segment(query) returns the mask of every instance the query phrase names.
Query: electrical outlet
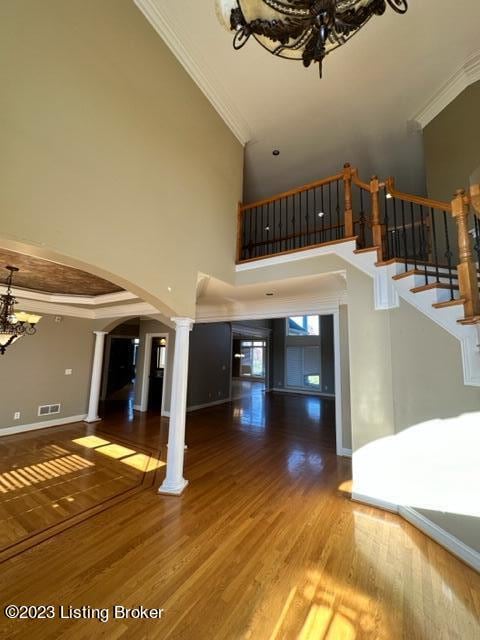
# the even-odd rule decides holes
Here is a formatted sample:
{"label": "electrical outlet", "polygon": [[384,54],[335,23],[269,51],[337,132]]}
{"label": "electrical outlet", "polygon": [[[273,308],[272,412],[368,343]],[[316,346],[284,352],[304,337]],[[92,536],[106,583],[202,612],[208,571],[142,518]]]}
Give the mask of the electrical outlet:
{"label": "electrical outlet", "polygon": [[65,374],[66,376],[71,375],[72,375],[72,369],[65,369]]}
{"label": "electrical outlet", "polygon": [[20,414],[21,416],[20,412],[15,412],[14,415],[14,420],[19,420],[20,418]]}

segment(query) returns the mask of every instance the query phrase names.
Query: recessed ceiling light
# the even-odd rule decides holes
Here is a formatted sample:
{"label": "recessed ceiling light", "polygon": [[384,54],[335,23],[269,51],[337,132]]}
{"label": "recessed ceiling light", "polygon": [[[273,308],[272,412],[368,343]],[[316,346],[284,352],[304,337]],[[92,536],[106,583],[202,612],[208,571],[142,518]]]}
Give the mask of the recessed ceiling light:
{"label": "recessed ceiling light", "polygon": [[323,212],[318,212],[318,217],[320,218],[324,217],[325,213]]}
{"label": "recessed ceiling light", "polygon": [[172,289],[169,285],[167,288],[168,292],[171,292],[172,290]]}
{"label": "recessed ceiling light", "polygon": [[280,155],[280,151],[278,149],[274,149],[272,152],[273,157],[274,156],[278,156]]}

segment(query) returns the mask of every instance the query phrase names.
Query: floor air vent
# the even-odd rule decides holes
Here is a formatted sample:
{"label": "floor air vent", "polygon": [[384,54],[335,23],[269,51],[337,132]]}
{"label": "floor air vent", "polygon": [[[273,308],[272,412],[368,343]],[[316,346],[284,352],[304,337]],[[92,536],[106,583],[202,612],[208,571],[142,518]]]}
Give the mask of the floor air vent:
{"label": "floor air vent", "polygon": [[53,404],[49,405],[39,406],[38,411],[38,416],[45,416],[54,414],[58,414],[60,413],[61,405],[59,404]]}

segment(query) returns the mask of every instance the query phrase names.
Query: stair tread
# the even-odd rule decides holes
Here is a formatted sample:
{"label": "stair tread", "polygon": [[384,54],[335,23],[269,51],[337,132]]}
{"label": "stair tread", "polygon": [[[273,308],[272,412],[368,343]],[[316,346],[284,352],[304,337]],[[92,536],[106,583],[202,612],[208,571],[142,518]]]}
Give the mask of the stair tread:
{"label": "stair tread", "polygon": [[460,299],[451,300],[444,302],[436,303],[432,305],[433,307],[437,309],[448,308],[454,306],[463,306],[466,302],[467,301],[463,298],[458,298]]}
{"label": "stair tread", "polygon": [[431,284],[419,286],[411,289],[411,293],[419,293],[425,291],[436,289],[459,290],[459,287],[455,285],[451,285],[446,283],[431,283]]}
{"label": "stair tread", "polygon": [[355,254],[360,254],[372,252],[378,252],[379,248],[379,247],[374,246],[376,247],[371,247],[353,250]]}
{"label": "stair tread", "polygon": [[[424,270],[413,269],[394,276],[393,277],[394,280],[400,280],[412,276],[421,276],[425,277],[426,276],[437,277],[436,271],[429,271],[425,272]],[[456,272],[452,272],[452,279],[458,280],[458,276]],[[449,274],[444,274],[440,273],[439,277],[449,278]]]}

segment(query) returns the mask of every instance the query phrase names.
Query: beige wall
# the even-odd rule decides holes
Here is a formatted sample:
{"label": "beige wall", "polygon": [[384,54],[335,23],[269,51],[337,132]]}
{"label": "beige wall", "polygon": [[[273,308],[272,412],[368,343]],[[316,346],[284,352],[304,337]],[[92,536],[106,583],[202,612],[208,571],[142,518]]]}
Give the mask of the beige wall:
{"label": "beige wall", "polygon": [[470,175],[480,167],[480,81],[468,88],[437,116],[424,130],[424,140],[428,195],[433,198],[450,201],[455,191],[460,188],[468,188]]}
{"label": "beige wall", "polygon": [[[50,419],[58,419],[85,415],[87,411],[91,366],[94,342],[93,323],[88,320],[65,317],[58,323],[54,321],[54,316],[44,315],[38,325],[36,334],[21,339],[9,347],[4,355],[0,355],[0,429],[41,422]],[[38,407],[41,405],[61,403],[61,413],[49,417],[38,417]],[[66,377],[64,369],[72,369],[72,375]],[[15,421],[14,414],[18,410],[21,414],[20,419]]]}
{"label": "beige wall", "polygon": [[193,315],[198,270],[228,281],[233,279],[236,215],[236,206],[242,192],[243,148],[131,0],[3,0],[0,4],[0,82],[2,97],[0,104],[0,208],[2,218],[0,246],[8,240],[22,242],[40,255],[64,255],[71,264],[87,263],[94,270],[141,294],[168,314]]}

